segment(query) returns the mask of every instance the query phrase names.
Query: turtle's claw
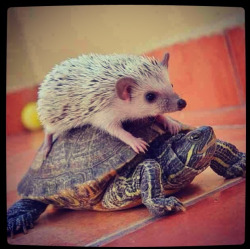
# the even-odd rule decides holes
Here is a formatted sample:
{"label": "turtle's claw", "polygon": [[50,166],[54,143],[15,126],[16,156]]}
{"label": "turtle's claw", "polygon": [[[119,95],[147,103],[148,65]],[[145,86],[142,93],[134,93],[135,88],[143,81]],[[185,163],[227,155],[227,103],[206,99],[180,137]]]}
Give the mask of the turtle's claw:
{"label": "turtle's claw", "polygon": [[186,209],[183,204],[180,200],[173,196],[171,196],[165,199],[165,207],[167,210],[168,211],[185,211]]}
{"label": "turtle's claw", "polygon": [[173,196],[171,196],[167,198],[157,198],[151,199],[151,201],[145,204],[148,208],[151,213],[156,216],[162,216],[167,214],[171,212],[180,211],[184,211],[186,210],[182,202],[175,197]]}

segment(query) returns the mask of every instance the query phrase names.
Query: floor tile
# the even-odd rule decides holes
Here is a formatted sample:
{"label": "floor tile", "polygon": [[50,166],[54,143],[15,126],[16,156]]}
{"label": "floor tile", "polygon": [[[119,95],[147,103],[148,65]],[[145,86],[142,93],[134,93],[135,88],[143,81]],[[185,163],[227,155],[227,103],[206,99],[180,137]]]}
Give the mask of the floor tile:
{"label": "floor tile", "polygon": [[[110,236],[137,224],[146,221],[151,218],[147,210],[143,205],[132,209],[114,212],[77,211],[55,209],[49,205],[49,208],[44,212],[36,223],[35,228],[29,231],[27,235],[20,234],[16,235],[14,239],[7,239],[10,244],[31,245],[73,245],[80,246],[92,244],[99,240]],[[7,201],[8,207],[14,203],[18,198],[15,188],[24,173],[26,172],[35,153],[34,149],[27,149],[25,146],[25,150],[9,157],[7,164]],[[187,189],[177,194],[181,200],[185,202],[190,200],[202,198],[215,189],[222,188],[236,180],[230,180],[226,181],[221,177],[217,175],[209,168],[199,175]],[[219,133],[222,138],[232,139],[234,141],[237,137],[241,141],[244,147],[245,143],[244,138],[245,130],[238,130],[234,136],[235,129],[221,130],[217,128],[216,133]],[[39,145],[43,138],[36,133],[35,136]],[[12,143],[16,143],[14,137],[12,137]],[[25,141],[33,141],[30,138]],[[31,142],[29,146],[33,146]],[[25,163],[20,164],[21,161]]]}
{"label": "floor tile", "polygon": [[[64,246],[69,244],[79,246],[90,245],[101,239],[109,236],[115,233],[119,233],[127,228],[137,224],[138,222],[142,223],[151,218],[146,208],[142,206],[126,210],[114,212],[77,211],[53,209],[55,208],[49,206],[45,213],[43,213],[35,225],[35,229],[29,230],[29,233],[25,235],[21,234],[15,235],[14,239],[8,239],[8,242],[12,244],[25,245],[59,245]],[[203,174],[199,175],[195,181],[185,190],[175,195],[185,203],[191,200],[196,203],[195,199],[204,199],[210,191],[221,187],[231,183],[236,180],[230,180],[226,181],[221,177],[217,176],[211,169],[207,169]],[[188,208],[185,214],[188,214],[189,210]]]}
{"label": "floor tile", "polygon": [[234,245],[242,245],[245,241],[245,181],[229,189],[216,193],[193,206],[188,207],[187,211],[162,218],[136,231],[103,245],[105,247],[118,247],[122,246],[131,247],[142,247],[175,246],[189,246]]}

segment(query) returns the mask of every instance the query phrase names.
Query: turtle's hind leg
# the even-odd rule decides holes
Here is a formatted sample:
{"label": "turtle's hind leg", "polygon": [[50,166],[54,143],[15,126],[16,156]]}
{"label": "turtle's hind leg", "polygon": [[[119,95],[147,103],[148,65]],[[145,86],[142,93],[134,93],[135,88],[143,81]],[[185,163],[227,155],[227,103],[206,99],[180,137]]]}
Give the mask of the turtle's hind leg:
{"label": "turtle's hind leg", "polygon": [[47,204],[45,204],[39,201],[28,199],[21,199],[15,203],[8,209],[7,214],[7,233],[13,237],[14,233],[17,233],[22,231],[27,234],[27,228],[33,228],[33,224],[35,220],[37,220],[40,215],[44,212],[47,206]]}

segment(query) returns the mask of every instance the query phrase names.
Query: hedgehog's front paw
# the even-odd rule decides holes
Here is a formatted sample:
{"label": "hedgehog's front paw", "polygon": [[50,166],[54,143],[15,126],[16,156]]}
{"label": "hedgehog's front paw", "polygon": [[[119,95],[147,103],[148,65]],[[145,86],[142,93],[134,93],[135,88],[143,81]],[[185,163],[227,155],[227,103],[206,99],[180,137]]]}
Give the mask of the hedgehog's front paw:
{"label": "hedgehog's front paw", "polygon": [[177,134],[181,129],[181,125],[177,122],[173,120],[170,121],[172,122],[168,122],[168,128],[169,132],[173,135]]}
{"label": "hedgehog's front paw", "polygon": [[149,146],[148,143],[143,140],[144,139],[134,137],[129,140],[131,141],[128,141],[128,143],[131,147],[136,153],[142,152],[145,153],[147,149],[147,146]]}
{"label": "hedgehog's front paw", "polygon": [[180,200],[173,196],[171,196],[167,198],[155,198],[150,201],[151,202],[145,203],[151,214],[155,215],[156,216],[161,216],[165,215],[170,212],[180,211],[184,211],[186,210],[183,204]]}
{"label": "hedgehog's front paw", "polygon": [[162,115],[158,115],[156,118],[157,121],[163,125],[165,129],[168,129],[171,134],[174,135],[178,133],[181,129],[181,124],[174,120],[166,116]]}

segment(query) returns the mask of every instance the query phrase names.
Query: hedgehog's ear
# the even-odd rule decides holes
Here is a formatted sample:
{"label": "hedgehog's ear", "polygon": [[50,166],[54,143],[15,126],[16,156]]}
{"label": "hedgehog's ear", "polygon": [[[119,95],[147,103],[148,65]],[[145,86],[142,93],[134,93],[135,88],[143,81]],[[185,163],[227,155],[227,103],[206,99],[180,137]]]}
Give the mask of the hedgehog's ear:
{"label": "hedgehog's ear", "polygon": [[163,60],[161,62],[162,65],[167,67],[168,69],[168,65],[170,54],[169,53],[165,53]]}
{"label": "hedgehog's ear", "polygon": [[135,80],[131,78],[126,77],[118,80],[116,84],[116,92],[119,98],[126,101],[130,101],[131,97],[131,89],[137,84]]}

